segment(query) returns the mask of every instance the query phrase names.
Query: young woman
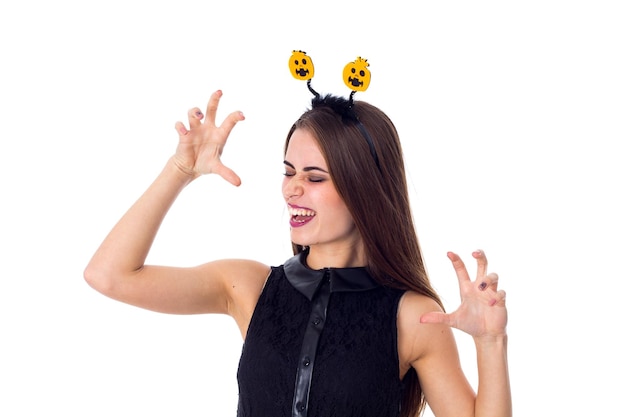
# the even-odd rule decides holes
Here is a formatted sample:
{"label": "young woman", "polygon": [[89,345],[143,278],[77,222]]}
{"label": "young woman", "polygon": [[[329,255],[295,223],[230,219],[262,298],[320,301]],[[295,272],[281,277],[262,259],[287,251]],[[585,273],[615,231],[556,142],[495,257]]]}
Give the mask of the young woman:
{"label": "young woman", "polygon": [[[328,96],[314,98],[312,107],[290,129],[285,145],[283,195],[290,214],[291,235],[295,256],[281,265],[272,267],[249,260],[216,260],[191,268],[144,265],[146,258],[162,220],[184,187],[203,174],[217,174],[236,186],[241,182],[237,174],[219,160],[230,132],[245,117],[239,112],[231,113],[219,127],[215,122],[221,91],[212,94],[205,115],[197,107],[189,111],[188,127],[178,121],[179,146],[155,181],[111,230],[85,269],[85,279],[93,288],[116,300],[160,312],[180,314],[217,313],[233,316],[245,341],[238,371],[239,391],[238,416],[333,416],[350,417],[417,416],[427,403],[437,417],[480,416],[506,417],[512,414],[508,372],[505,293],[498,289],[498,275],[487,272],[487,259],[481,250],[472,254],[478,264],[476,278],[472,281],[459,255],[448,253],[459,280],[462,304],[448,315],[429,281],[412,221],[401,147],[395,127],[385,114],[368,103]],[[463,374],[451,326],[472,335],[476,345],[479,382],[476,394]]]}

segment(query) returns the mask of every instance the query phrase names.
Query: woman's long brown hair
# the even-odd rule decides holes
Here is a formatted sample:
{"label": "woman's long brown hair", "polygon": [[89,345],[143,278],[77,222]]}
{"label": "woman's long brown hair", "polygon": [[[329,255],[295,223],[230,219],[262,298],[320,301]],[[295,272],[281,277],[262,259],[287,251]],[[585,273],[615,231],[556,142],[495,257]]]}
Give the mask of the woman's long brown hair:
{"label": "woman's long brown hair", "polygon": [[[378,167],[363,135],[355,122],[344,119],[329,107],[319,106],[305,112],[290,130],[285,145],[285,153],[291,136],[296,129],[305,129],[316,138],[327,163],[330,175],[339,194],[343,199],[363,240],[370,273],[381,285],[404,290],[411,290],[432,298],[444,308],[440,298],[430,284],[413,221],[409,200],[402,149],[397,131],[391,120],[377,107],[362,101],[354,101],[354,110],[361,123],[365,126],[374,144],[379,161]],[[425,406],[425,399],[415,371],[412,367],[404,378],[406,387],[401,406],[401,417],[411,417],[421,414]],[[304,248],[293,243],[294,253],[300,253]]]}

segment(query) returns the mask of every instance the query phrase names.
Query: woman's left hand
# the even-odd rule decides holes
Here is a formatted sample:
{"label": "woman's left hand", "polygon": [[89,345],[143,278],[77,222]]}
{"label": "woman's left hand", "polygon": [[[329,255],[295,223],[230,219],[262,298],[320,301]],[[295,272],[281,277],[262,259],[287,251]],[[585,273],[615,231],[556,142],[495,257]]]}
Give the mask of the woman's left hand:
{"label": "woman's left hand", "polygon": [[476,338],[500,336],[506,334],[507,314],[505,303],[505,292],[498,289],[498,275],[494,273],[487,273],[487,258],[482,250],[477,250],[471,254],[477,261],[477,278],[472,282],[462,259],[456,254],[449,251],[448,257],[451,261],[459,281],[461,304],[455,311],[448,314],[440,312],[430,312],[421,316],[420,323],[439,323],[446,324],[467,333]]}

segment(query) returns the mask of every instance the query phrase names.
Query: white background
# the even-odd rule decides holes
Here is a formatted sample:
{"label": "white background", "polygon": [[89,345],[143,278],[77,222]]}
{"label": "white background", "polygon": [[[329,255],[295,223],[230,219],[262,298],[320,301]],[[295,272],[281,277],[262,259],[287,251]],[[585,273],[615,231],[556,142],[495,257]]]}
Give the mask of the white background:
{"label": "white background", "polygon": [[[155,177],[176,146],[175,120],[185,120],[187,108],[205,105],[212,90],[224,90],[219,117],[241,109],[248,119],[236,127],[223,159],[241,175],[244,184],[237,189],[216,178],[202,178],[186,189],[166,220],[148,262],[190,266],[220,257],[249,257],[277,266],[290,256],[286,218],[280,194],[282,144],[290,125],[311,101],[306,85],[289,76],[287,62],[293,48],[306,51],[316,64],[313,85],[320,93],[348,94],[341,80],[342,67],[360,55],[370,61],[371,87],[355,97],[380,106],[395,122],[404,143],[416,224],[432,279],[450,310],[458,304],[456,279],[444,253],[452,249],[467,258],[474,248],[484,248],[508,295],[511,375],[515,416],[616,415],[623,409],[624,335],[623,285],[625,243],[624,163],[626,92],[626,15],[619,1],[280,2],[270,1],[83,2],[61,1],[3,2],[0,8],[0,244],[0,416],[234,416],[237,402],[236,371],[241,342],[233,321],[220,316],[168,316],[117,303],[91,290],[82,279],[83,268],[109,229]],[[460,333],[458,340],[467,377],[476,386],[474,351],[470,337]]]}

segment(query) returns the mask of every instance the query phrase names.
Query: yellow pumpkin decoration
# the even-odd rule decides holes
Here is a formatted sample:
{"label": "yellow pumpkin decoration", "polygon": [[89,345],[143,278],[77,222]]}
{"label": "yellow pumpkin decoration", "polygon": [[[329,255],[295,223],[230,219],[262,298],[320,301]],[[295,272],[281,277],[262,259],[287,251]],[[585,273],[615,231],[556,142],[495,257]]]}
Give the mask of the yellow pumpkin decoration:
{"label": "yellow pumpkin decoration", "polygon": [[289,60],[289,65],[290,71],[293,77],[299,80],[310,80],[314,75],[314,68],[313,63],[310,57],[303,51],[298,50],[294,50]]}
{"label": "yellow pumpkin decoration", "polygon": [[369,86],[371,78],[371,74],[368,68],[369,64],[366,59],[362,59],[360,56],[354,61],[349,63],[344,67],[343,76],[344,83],[353,91],[365,91]]}

